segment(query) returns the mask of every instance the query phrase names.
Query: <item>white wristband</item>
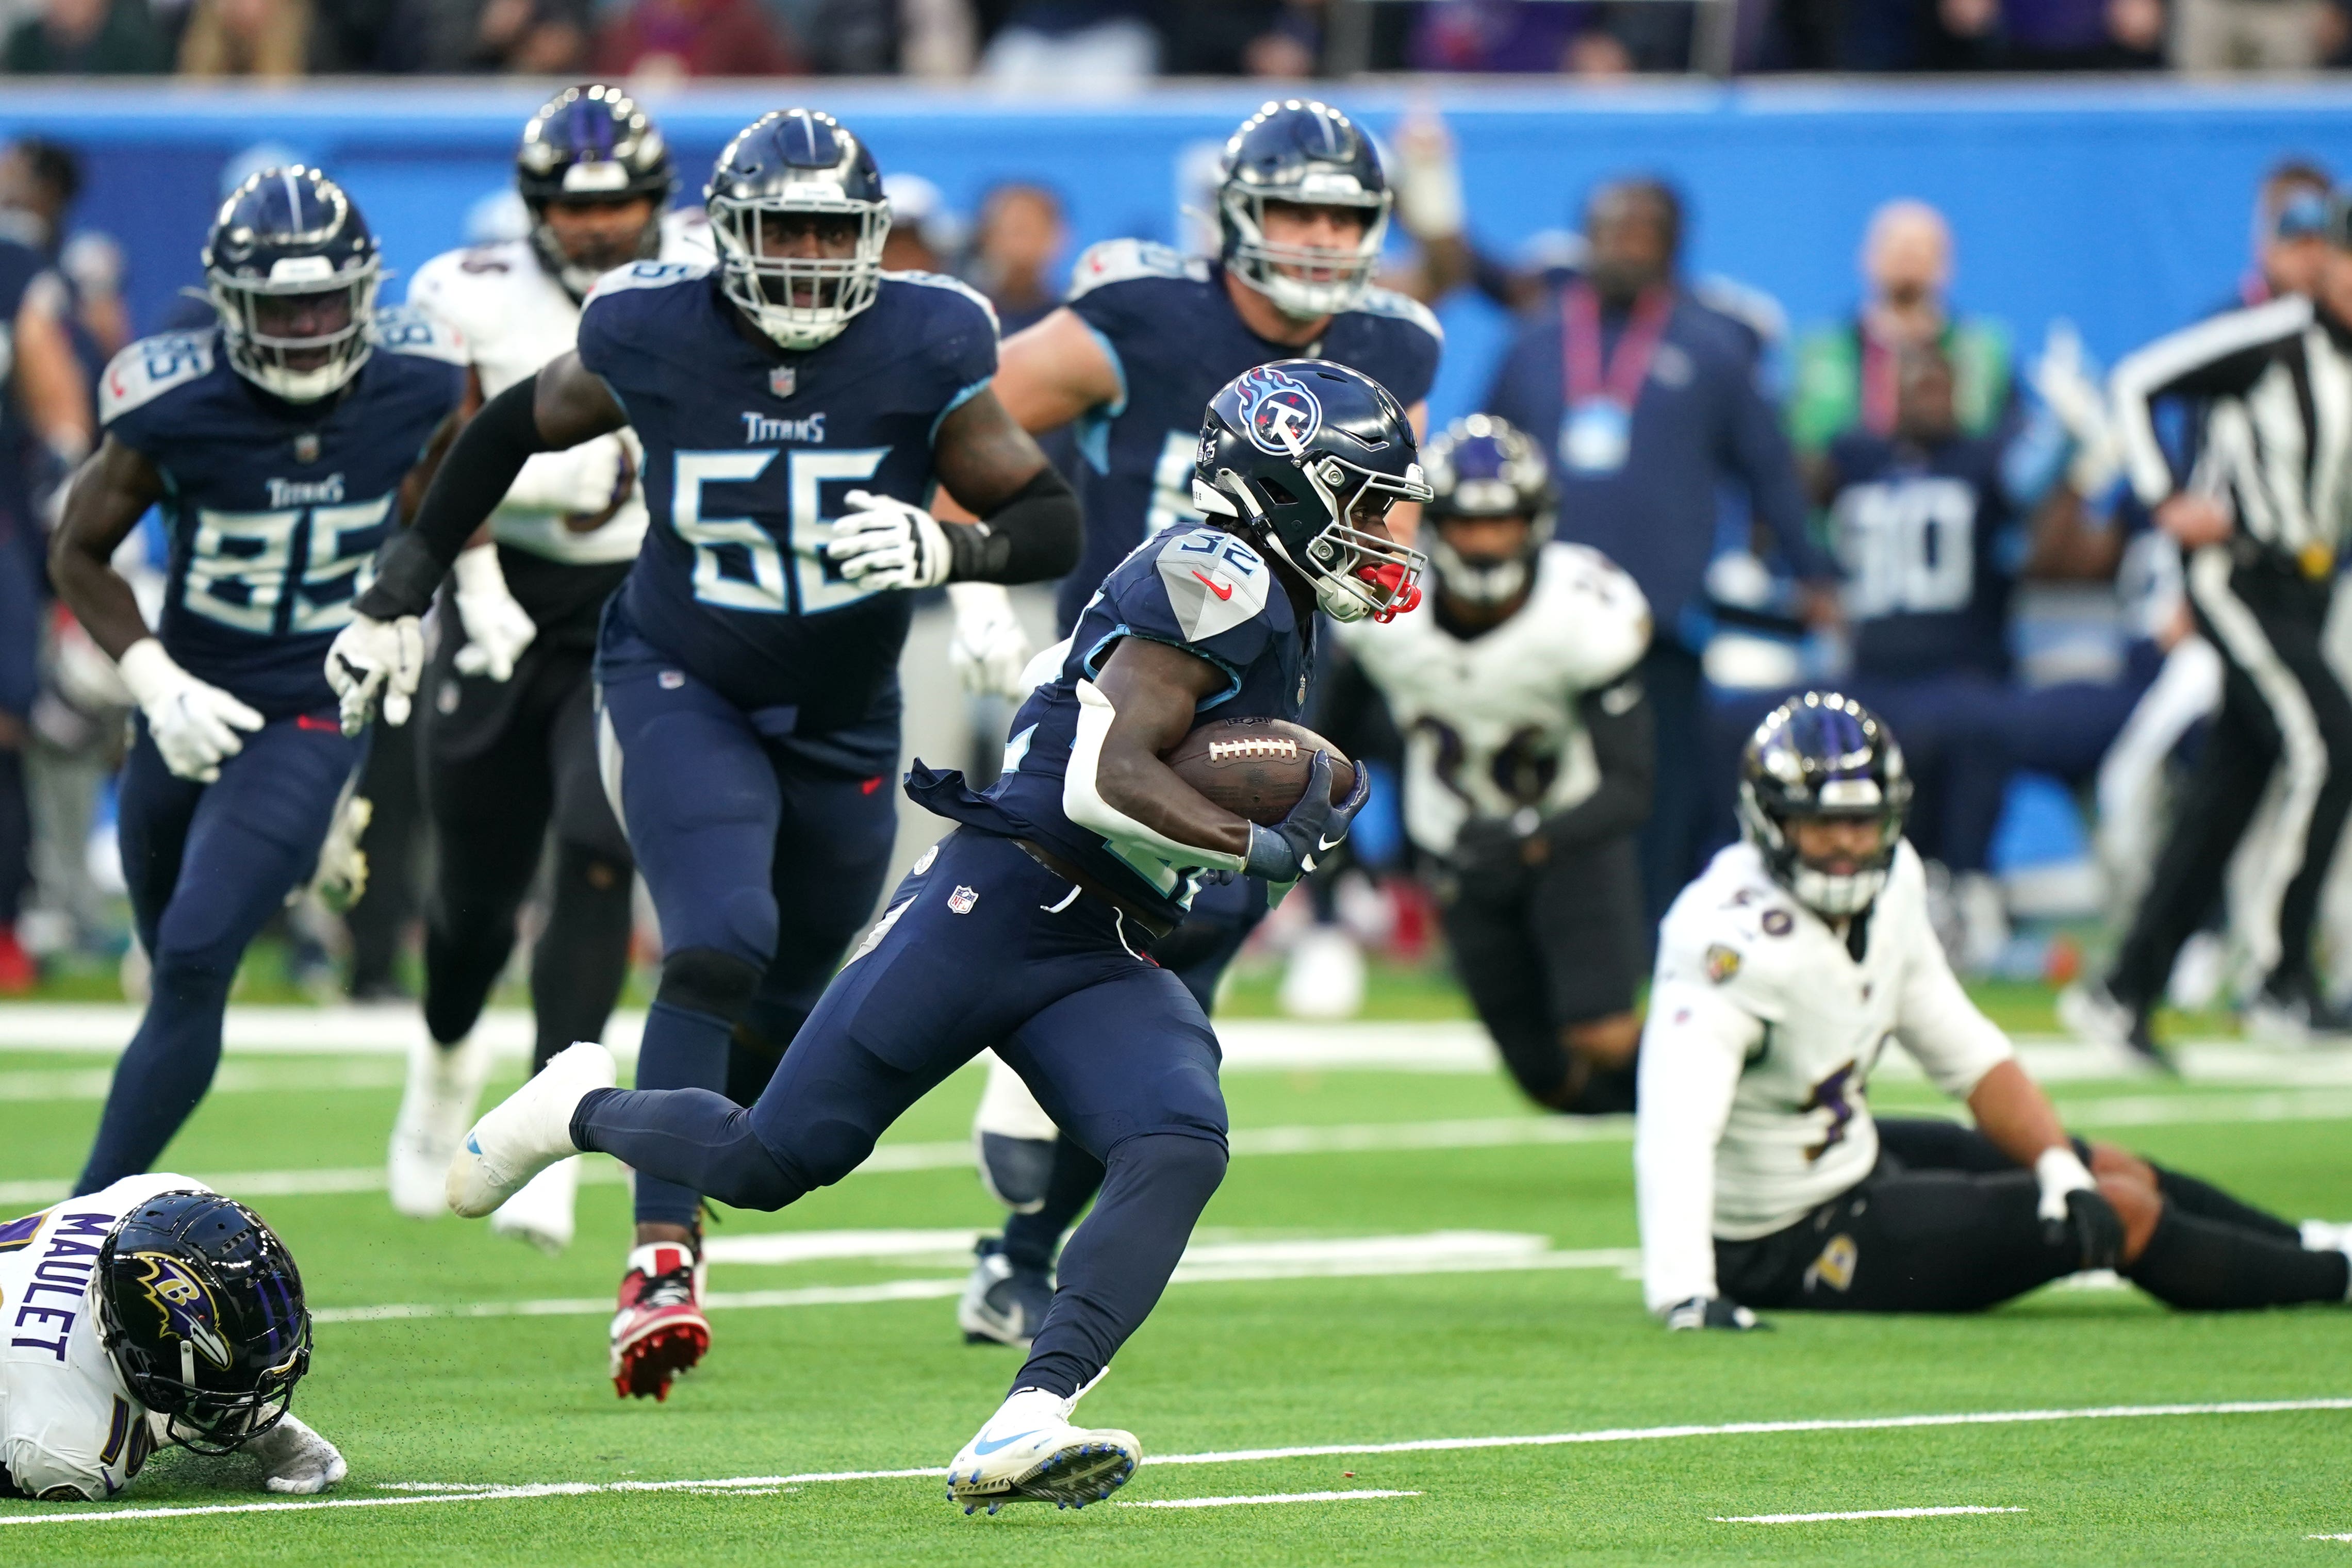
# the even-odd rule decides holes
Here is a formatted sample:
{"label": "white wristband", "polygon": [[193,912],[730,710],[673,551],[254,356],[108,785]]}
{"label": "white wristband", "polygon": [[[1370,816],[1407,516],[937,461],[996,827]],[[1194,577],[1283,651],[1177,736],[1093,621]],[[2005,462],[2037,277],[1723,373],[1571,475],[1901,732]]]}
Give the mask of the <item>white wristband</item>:
{"label": "white wristband", "polygon": [[2070,1145],[2056,1145],[2046,1150],[2034,1161],[2034,1173],[2043,1195],[2062,1195],[2078,1190],[2096,1190],[2096,1180]]}
{"label": "white wristband", "polygon": [[186,681],[185,672],[173,661],[156,637],[151,634],[131,644],[115,662],[125,686],[142,709],[151,708]]}

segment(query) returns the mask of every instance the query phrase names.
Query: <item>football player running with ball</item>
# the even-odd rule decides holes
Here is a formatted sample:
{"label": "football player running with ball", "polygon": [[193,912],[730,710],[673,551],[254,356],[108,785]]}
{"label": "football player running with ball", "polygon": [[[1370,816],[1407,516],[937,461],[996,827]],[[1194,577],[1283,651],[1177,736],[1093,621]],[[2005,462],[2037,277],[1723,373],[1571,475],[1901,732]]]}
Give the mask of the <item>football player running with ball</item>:
{"label": "football player running with ball", "polygon": [[[1922,862],[1901,834],[1911,786],[1896,741],[1867,709],[1838,694],[1811,692],[1781,705],[1757,729],[1743,755],[1740,809],[1745,841],[1721,852],[1665,916],[1641,1060],[1635,1157],[1647,1305],[1673,1329],[1753,1328],[1753,1308],[1877,1312],[1980,1310],[2078,1270],[2112,1268],[2159,1300],[2188,1309],[2225,1309],[2347,1300],[2352,1276],[2343,1228],[2315,1221],[2299,1228],[2199,1181],[2111,1147],[2074,1141],[2001,1033],[1964,995],[1927,922]],[[1866,1084],[1888,1042],[1900,1043],[1943,1092],[1967,1102],[1977,1126],[1874,1123]]]}
{"label": "football player running with ball", "polygon": [[[102,444],[75,477],[50,553],[58,593],[117,665],[141,712],[121,788],[121,851],[139,939],[152,963],[152,994],[138,1030],[121,1057],[78,1194],[150,1170],[208,1088],[221,1054],[224,1011],[245,946],[314,872],[350,898],[363,877],[350,812],[338,813],[364,747],[341,724],[320,663],[332,640],[351,623],[378,548],[415,503],[464,396],[463,348],[449,330],[411,312],[377,309],[378,245],[346,193],[318,172],[295,165],[253,174],[221,206],[203,257],[216,327],[137,341],[111,361],[101,382]],[[154,630],[110,558],[148,509],[158,505],[170,534],[169,589]]]}
{"label": "football player running with ball", "polygon": [[1596,549],[1549,540],[1555,494],[1540,447],[1501,419],[1479,413],[1456,422],[1431,441],[1424,455],[1433,497],[1425,511],[1434,588],[1424,603],[1387,628],[1341,627],[1340,639],[1384,696],[1406,743],[1405,827],[1417,848],[1434,860],[1447,943],[1472,1000],[1522,1091],[1539,1105],[1583,1114],[1631,1111],[1639,1024],[1633,1002],[1645,956],[1634,834],[1649,812],[1654,766],[1651,713],[1633,669],[1650,643],[1649,605],[1635,583]]}
{"label": "football player running with ball", "polygon": [[[1018,582],[1058,577],[1076,560],[1080,519],[1071,491],[987,388],[996,362],[995,319],[982,298],[954,280],[879,267],[890,217],[877,167],[866,145],[828,115],[798,109],[764,115],[722,151],[706,193],[718,264],[643,260],[605,277],[583,305],[576,347],[493,397],[460,435],[414,528],[395,539],[328,665],[353,718],[382,696],[390,718],[417,684],[421,615],[459,550],[509,493],[530,458],[632,429],[644,448],[650,526],[625,582],[604,609],[595,662],[600,763],[656,904],[666,951],[637,1063],[641,1089],[722,1089],[738,1029],[757,1036],[772,1061],[794,1037],[881,892],[895,833],[900,706],[897,671],[918,591],[953,580]],[[635,1238],[612,1330],[611,1372],[620,1394],[658,1396],[709,1348],[709,1329],[699,1305],[699,1187],[638,1163]],[[987,520],[944,526],[919,505],[937,484]]]}
{"label": "football player running with ball", "polygon": [[[1414,300],[1372,285],[1393,199],[1371,141],[1341,112],[1318,101],[1292,99],[1266,103],[1234,130],[1223,152],[1216,202],[1219,256],[1208,260],[1134,238],[1101,242],[1077,259],[1066,304],[1005,341],[993,387],[1010,414],[1034,434],[1076,423],[1087,462],[1085,559],[1060,587],[1056,624],[1067,635],[1105,576],[1137,546],[1177,523],[1201,517],[1191,489],[1200,414],[1220,388],[1255,365],[1297,354],[1350,366],[1388,389],[1404,404],[1417,434],[1443,344],[1436,319]],[[957,1319],[968,1338],[1026,1346],[1051,1295],[1054,1253],[1103,1180],[1100,1165],[1056,1131],[1015,1075],[992,1058],[974,1130],[983,1183],[1012,1212],[1001,1238],[983,1238]],[[1203,889],[1183,927],[1153,951],[1207,1009],[1226,967],[1268,910],[1267,888],[1255,878]],[[1001,589],[959,587],[957,644],[969,677],[1024,700],[1035,681],[1020,679],[1026,649]]]}
{"label": "football player running with ball", "polygon": [[[647,528],[635,436],[625,430],[530,458],[479,537],[458,554],[420,710],[424,798],[438,845],[426,907],[424,1019],[389,1148],[389,1191],[395,1210],[424,1219],[443,1214],[442,1177],[457,1139],[473,1118],[490,1059],[472,1030],[515,945],[517,913],[538,872],[551,821],[556,831],[550,906],[530,962],[538,1067],[572,1041],[599,1038],[628,971],[634,858],[598,776],[591,672],[602,606],[627,575]],[[620,89],[593,84],[558,92],[526,124],[517,155],[517,184],[534,219],[529,238],[448,252],[425,264],[410,285],[410,303],[458,329],[468,353],[477,407],[576,345],[583,299],[604,273],[639,259],[707,263],[712,256],[701,212],[664,212],[677,182],[662,132]],[[493,1219],[493,1228],[558,1252],[572,1239],[577,1166],[553,1167]]]}
{"label": "football player running with ball", "polygon": [[918,764],[907,781],[912,798],[961,825],[919,861],[824,996],[758,1102],[747,1109],[709,1091],[619,1092],[604,1047],[577,1045],[474,1127],[449,1171],[452,1208],[484,1215],[546,1165],[583,1149],[611,1153],[646,1177],[679,1183],[741,1207],[776,1210],[851,1173],[900,1113],[984,1049],[1017,1071],[1058,1126],[1107,1167],[1100,1200],[1065,1250],[1056,1291],[1008,1398],[950,1463],[948,1495],[967,1510],[1029,1498],[1083,1507],[1123,1484],[1140,1455],[1132,1434],[1073,1427],[1072,1409],[1159,1300],[1228,1161],[1217,1042],[1197,998],[1143,949],[1180,924],[1205,873],[1293,883],[1343,838],[1368,795],[1364,771],[1335,804],[1330,754],[1316,752],[1297,804],[1269,827],[1219,808],[1160,759],[1206,717],[1297,720],[1310,696],[1316,609],[1343,619],[1391,616],[1415,601],[1422,558],[1388,538],[1387,511],[1427,496],[1405,410],[1368,377],[1328,362],[1287,360],[1250,371],[1216,395],[1196,448],[1195,497],[1212,523],[1179,523],[1129,554],[1091,600],[1060,672],[1017,713],[1006,772],[984,795]]}
{"label": "football player running with ball", "polygon": [[142,1175],[0,1226],[0,1299],[10,1305],[14,1328],[0,1355],[0,1498],[101,1501],[121,1492],[159,1448],[177,1444],[203,1455],[243,1454],[259,1461],[268,1491],[315,1495],[345,1478],[348,1466],[333,1446],[289,1412],[294,1389],[309,1370],[312,1334],[299,1273],[283,1242],[250,1210],[182,1176]]}

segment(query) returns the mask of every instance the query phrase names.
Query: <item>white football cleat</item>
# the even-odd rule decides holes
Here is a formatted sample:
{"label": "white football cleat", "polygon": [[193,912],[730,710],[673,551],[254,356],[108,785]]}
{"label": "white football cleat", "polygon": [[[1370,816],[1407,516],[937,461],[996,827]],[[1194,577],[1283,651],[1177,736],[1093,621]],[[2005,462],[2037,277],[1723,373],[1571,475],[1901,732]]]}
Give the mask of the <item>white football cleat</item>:
{"label": "white football cleat", "polygon": [[521,1239],[550,1256],[558,1256],[569,1247],[575,1232],[575,1204],[580,1166],[577,1157],[560,1160],[532,1178],[490,1217],[490,1228],[494,1233]]}
{"label": "white football cleat", "polygon": [[488,1043],[471,1035],[445,1048],[421,1031],[409,1049],[405,1088],[390,1140],[387,1162],[387,1185],[393,1207],[400,1214],[418,1219],[436,1218],[446,1208],[442,1185],[449,1162],[474,1115],[492,1061]]}
{"label": "white football cleat", "polygon": [[1342,1019],[1355,1017],[1364,1006],[1367,979],[1365,961],[1360,947],[1346,929],[1338,925],[1313,925],[1301,935],[1291,951],[1278,991],[1278,1004],[1286,1016],[1307,1019]]}
{"label": "white football cleat", "polygon": [[570,1123],[582,1099],[593,1090],[615,1086],[618,1072],[610,1051],[599,1042],[577,1042],[558,1054],[536,1075],[476,1123],[447,1164],[445,1196],[451,1210],[464,1218],[481,1218],[491,1213],[549,1166],[579,1152],[570,1134]]}
{"label": "white football cleat", "polygon": [[1120,1430],[1076,1428],[1068,1420],[1079,1396],[1065,1398],[1040,1388],[1017,1389],[955,1458],[950,1468],[948,1495],[968,1515],[984,1506],[992,1516],[1006,1502],[1016,1500],[1051,1501],[1058,1508],[1079,1508],[1106,1499],[1129,1479],[1141,1458],[1140,1445],[1132,1434]]}

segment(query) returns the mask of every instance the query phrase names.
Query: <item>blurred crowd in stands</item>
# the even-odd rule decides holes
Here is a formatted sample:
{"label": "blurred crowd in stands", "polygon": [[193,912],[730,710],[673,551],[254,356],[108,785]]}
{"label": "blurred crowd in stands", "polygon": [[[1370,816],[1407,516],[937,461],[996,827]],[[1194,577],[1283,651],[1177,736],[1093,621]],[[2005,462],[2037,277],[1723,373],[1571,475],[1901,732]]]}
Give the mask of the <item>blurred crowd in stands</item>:
{"label": "blurred crowd in stands", "polygon": [[0,74],[282,78],[347,74],[593,73],[654,81],[682,78],[846,75],[970,78],[1061,96],[1116,90],[1157,77],[1245,77],[1282,79],[1402,71],[1603,78],[1635,73],[1726,72],[2233,71],[2305,70],[2352,63],[2352,18],[2340,0],[0,0]]}

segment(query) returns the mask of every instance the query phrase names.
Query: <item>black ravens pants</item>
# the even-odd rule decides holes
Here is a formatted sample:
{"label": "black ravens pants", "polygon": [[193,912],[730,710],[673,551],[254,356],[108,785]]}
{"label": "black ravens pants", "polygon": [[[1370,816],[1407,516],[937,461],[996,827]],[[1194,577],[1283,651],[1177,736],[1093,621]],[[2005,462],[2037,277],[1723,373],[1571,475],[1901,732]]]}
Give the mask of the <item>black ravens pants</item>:
{"label": "black ravens pants", "polygon": [[2273,557],[2235,560],[2228,546],[2209,546],[2191,554],[2186,575],[2199,626],[2226,661],[2223,702],[2145,897],[2108,981],[2116,998],[2145,1010],[2161,998],[2179,950],[2211,910],[2233,854],[2275,773],[2284,773],[2284,789],[2277,830],[2263,848],[2261,887],[2245,937],[2273,991],[2288,996],[2309,984],[2311,929],[2323,883],[2352,804],[2352,701],[2327,663],[2321,642],[2333,590],[2332,579],[2312,580]]}

